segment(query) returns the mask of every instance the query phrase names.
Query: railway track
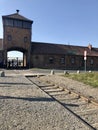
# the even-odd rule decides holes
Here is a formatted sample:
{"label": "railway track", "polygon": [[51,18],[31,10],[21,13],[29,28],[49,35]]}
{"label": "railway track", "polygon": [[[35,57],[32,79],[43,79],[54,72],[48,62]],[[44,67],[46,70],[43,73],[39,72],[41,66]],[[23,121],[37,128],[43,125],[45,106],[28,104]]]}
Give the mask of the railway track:
{"label": "railway track", "polygon": [[57,86],[53,84],[49,83],[46,83],[39,80],[41,79],[35,76],[36,77],[28,77],[30,76],[26,77],[34,84],[36,85],[42,90],[50,96],[60,104],[66,109],[73,115],[74,115],[74,117],[79,119],[86,127],[88,127],[89,130],[98,130],[98,102],[96,101],[91,97],[86,97],[84,96],[80,93],[78,93],[71,89],[72,90],[70,90],[66,88],[61,86]]}

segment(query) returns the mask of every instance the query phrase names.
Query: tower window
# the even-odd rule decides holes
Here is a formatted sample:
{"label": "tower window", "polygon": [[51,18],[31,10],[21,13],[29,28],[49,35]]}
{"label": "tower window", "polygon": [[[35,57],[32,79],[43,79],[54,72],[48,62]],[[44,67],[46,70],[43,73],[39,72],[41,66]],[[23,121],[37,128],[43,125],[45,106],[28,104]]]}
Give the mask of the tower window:
{"label": "tower window", "polygon": [[11,35],[8,35],[7,38],[8,41],[11,41],[12,39]]}
{"label": "tower window", "polygon": [[11,19],[5,19],[4,24],[7,26],[13,26],[13,20]]}
{"label": "tower window", "polygon": [[23,24],[23,28],[27,28],[30,29],[31,27],[31,23],[27,22],[24,21]]}
{"label": "tower window", "polygon": [[18,20],[14,20],[14,25],[15,27],[19,27],[22,28],[22,21]]}
{"label": "tower window", "polygon": [[28,37],[24,37],[24,42],[25,44],[28,40]]}

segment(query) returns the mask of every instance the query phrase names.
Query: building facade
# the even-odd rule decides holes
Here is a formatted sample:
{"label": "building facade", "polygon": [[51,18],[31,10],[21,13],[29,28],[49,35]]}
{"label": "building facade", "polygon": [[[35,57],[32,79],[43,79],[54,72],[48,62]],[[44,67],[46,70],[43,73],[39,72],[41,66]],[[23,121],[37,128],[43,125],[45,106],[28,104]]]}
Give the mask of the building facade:
{"label": "building facade", "polygon": [[[98,48],[93,48],[90,44],[86,47],[78,46],[66,45],[56,44],[44,43],[32,42],[31,47],[32,48],[31,55],[31,63],[33,67],[43,68],[62,69],[80,70],[84,70],[85,66],[85,61],[86,63],[86,68],[89,70],[97,70],[98,68]],[[88,52],[87,53],[86,58],[86,62],[84,59],[84,51]]]}
{"label": "building facade", "polygon": [[[77,70],[84,69],[85,63],[86,61],[86,68],[89,70],[97,70],[98,68],[98,48],[93,48],[90,44],[86,47],[80,46],[67,45],[57,44],[47,43],[37,42],[33,42],[31,41],[32,33],[32,27],[33,21],[28,19],[23,16],[19,14],[19,10],[17,10],[17,12],[13,14],[4,16],[2,16],[3,24],[3,39],[0,39],[0,67],[11,68],[21,67],[26,68],[41,68],[60,69],[70,69]],[[12,61],[8,60],[7,53],[10,51],[19,51],[23,53],[23,61],[22,65],[19,66],[18,62],[18,58],[16,61]],[[84,60],[84,53],[86,50],[87,54]],[[17,66],[13,66],[13,62],[17,62]]]}

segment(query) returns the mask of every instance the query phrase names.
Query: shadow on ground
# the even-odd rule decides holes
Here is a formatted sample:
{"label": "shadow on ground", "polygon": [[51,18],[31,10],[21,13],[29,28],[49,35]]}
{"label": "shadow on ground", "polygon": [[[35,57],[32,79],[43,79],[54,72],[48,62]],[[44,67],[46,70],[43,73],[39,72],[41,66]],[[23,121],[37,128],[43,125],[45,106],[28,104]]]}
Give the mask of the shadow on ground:
{"label": "shadow on ground", "polygon": [[0,96],[0,99],[16,99],[30,101],[38,101],[38,102],[42,101],[47,102],[51,102],[56,101],[54,99],[46,97],[33,97],[35,98],[27,97],[20,97],[6,96]]}

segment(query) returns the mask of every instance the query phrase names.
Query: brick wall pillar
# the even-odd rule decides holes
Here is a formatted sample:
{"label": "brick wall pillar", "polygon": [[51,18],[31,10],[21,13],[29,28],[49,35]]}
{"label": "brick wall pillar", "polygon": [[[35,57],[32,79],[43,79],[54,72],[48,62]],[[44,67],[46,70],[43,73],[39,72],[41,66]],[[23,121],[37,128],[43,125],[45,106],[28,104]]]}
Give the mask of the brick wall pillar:
{"label": "brick wall pillar", "polygon": [[4,56],[3,65],[5,69],[7,66],[7,50],[4,50]]}

